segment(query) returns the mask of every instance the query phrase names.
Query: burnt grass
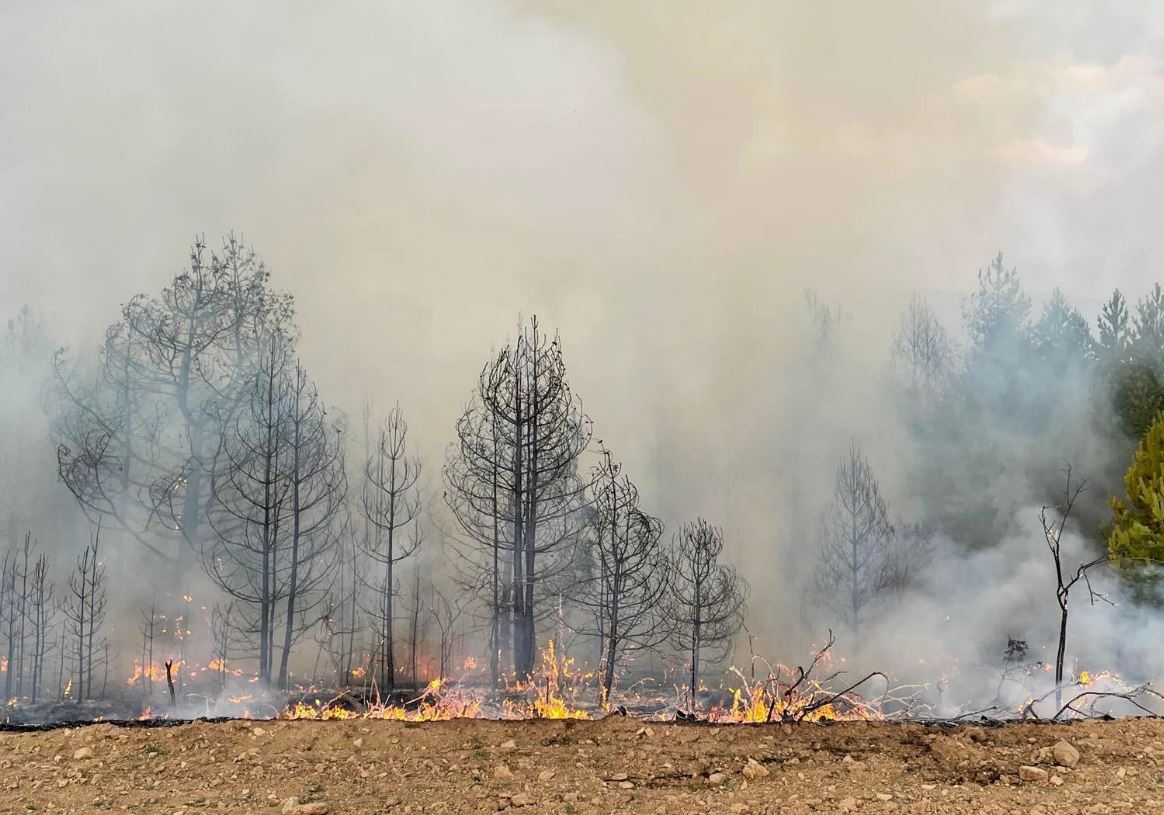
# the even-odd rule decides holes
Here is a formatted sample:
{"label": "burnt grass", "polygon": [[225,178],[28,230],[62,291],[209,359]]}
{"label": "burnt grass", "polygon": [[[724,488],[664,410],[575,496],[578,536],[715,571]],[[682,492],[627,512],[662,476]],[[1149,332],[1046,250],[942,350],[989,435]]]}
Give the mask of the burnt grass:
{"label": "burnt grass", "polygon": [[[975,813],[979,815],[1164,812],[1164,720],[1144,719],[1047,724],[864,723],[739,725],[661,722],[614,716],[598,721],[516,721],[460,720],[425,723],[359,719],[328,721],[199,720],[10,726],[0,733],[0,813],[68,813],[129,812],[192,815],[199,812],[264,813],[442,813],[514,811],[597,815],[612,812],[643,813]],[[1052,749],[1062,739],[1081,754],[1075,767],[1057,766]],[[1020,780],[1018,769],[1026,764],[1044,770],[1034,780]]]}

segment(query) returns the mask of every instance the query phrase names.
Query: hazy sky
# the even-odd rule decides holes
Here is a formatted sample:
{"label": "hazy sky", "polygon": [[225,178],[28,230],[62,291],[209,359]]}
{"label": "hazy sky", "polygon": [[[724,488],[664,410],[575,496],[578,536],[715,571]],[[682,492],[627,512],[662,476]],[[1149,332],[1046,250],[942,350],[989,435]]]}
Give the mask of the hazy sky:
{"label": "hazy sky", "polygon": [[[915,287],[955,300],[993,253],[1004,248],[1037,296],[1059,284],[1081,304],[1092,304],[1118,285],[1136,296],[1164,270],[1164,210],[1156,195],[1164,164],[1164,6],[1150,2],[568,2],[142,2],[6,2],[0,10],[0,279],[8,313],[24,300],[45,312],[62,342],[91,344],[132,293],[156,290],[183,265],[192,236],[238,230],[263,253],[279,285],[297,295],[305,358],[328,398],[356,415],[365,389],[381,407],[400,400],[434,473],[455,418],[487,353],[532,311],[562,332],[575,386],[607,443],[623,456],[659,512],[730,515],[739,501],[762,501],[780,480],[758,439],[796,432],[780,370],[807,285],[846,305],[856,343],[879,366],[898,307]],[[764,517],[744,526],[766,535]]]}

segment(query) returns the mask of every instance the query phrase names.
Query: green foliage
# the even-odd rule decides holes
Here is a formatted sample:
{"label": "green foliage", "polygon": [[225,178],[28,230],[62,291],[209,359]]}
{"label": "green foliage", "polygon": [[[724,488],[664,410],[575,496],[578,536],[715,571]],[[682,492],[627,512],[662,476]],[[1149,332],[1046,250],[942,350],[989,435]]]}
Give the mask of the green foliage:
{"label": "green foliage", "polygon": [[1142,439],[1125,477],[1126,499],[1111,498],[1112,523],[1104,530],[1110,559],[1122,573],[1137,599],[1141,601],[1152,599],[1157,595],[1164,562],[1164,414],[1158,414]]}
{"label": "green foliage", "polygon": [[1137,303],[1134,321],[1132,343],[1137,357],[1142,360],[1157,363],[1164,362],[1164,290],[1158,282],[1151,291]]}
{"label": "green foliage", "polygon": [[1017,268],[1005,269],[1001,251],[986,268],[978,272],[978,290],[970,295],[963,307],[967,331],[976,348],[1006,348],[1022,345],[1027,337],[1031,300],[1022,290]]}
{"label": "green foliage", "polygon": [[1098,337],[1098,356],[1105,364],[1119,364],[1127,360],[1132,343],[1132,328],[1126,299],[1117,288],[1109,300],[1104,303],[1097,321]]}
{"label": "green foliage", "polygon": [[1153,366],[1139,361],[1121,367],[1115,372],[1112,390],[1112,406],[1122,430],[1131,438],[1142,438],[1164,407],[1164,388]]}
{"label": "green foliage", "polygon": [[1086,318],[1068,303],[1062,291],[1056,288],[1043,309],[1041,316],[1032,333],[1035,350],[1040,361],[1050,365],[1053,372],[1058,373],[1071,366],[1079,366],[1094,358],[1095,344]]}

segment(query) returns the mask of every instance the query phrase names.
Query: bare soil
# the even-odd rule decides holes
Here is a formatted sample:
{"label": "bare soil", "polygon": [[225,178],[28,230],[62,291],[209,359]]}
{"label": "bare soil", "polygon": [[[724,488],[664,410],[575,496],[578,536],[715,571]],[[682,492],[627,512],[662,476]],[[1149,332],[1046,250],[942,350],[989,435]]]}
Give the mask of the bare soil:
{"label": "bare soil", "polygon": [[[713,727],[612,717],[599,722],[462,720],[421,724],[389,721],[240,721],[147,728],[102,724],[45,731],[0,733],[0,813],[74,813],[117,811],[190,815],[205,811],[240,813],[444,813],[514,811],[525,813],[841,813],[1045,813],[1164,813],[1164,720],[1085,721],[1069,725],[1018,724],[953,727],[917,724],[859,723]],[[1075,768],[1058,766],[1051,748],[1064,739],[1080,752]]]}

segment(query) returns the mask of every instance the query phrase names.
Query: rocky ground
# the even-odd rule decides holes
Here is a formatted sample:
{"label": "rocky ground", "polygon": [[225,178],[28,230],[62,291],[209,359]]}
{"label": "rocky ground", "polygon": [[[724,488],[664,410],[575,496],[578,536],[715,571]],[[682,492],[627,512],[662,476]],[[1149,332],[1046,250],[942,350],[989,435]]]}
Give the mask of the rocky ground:
{"label": "rocky ground", "polygon": [[658,723],[615,717],[598,722],[468,720],[422,724],[369,720],[199,723],[150,728],[100,724],[42,732],[0,732],[0,812],[91,813],[109,811],[190,815],[205,811],[240,813],[449,813],[518,810],[523,813],[859,813],[1164,813],[1164,720],[1089,721],[1071,725],[939,726],[912,724],[866,724],[739,726]]}

